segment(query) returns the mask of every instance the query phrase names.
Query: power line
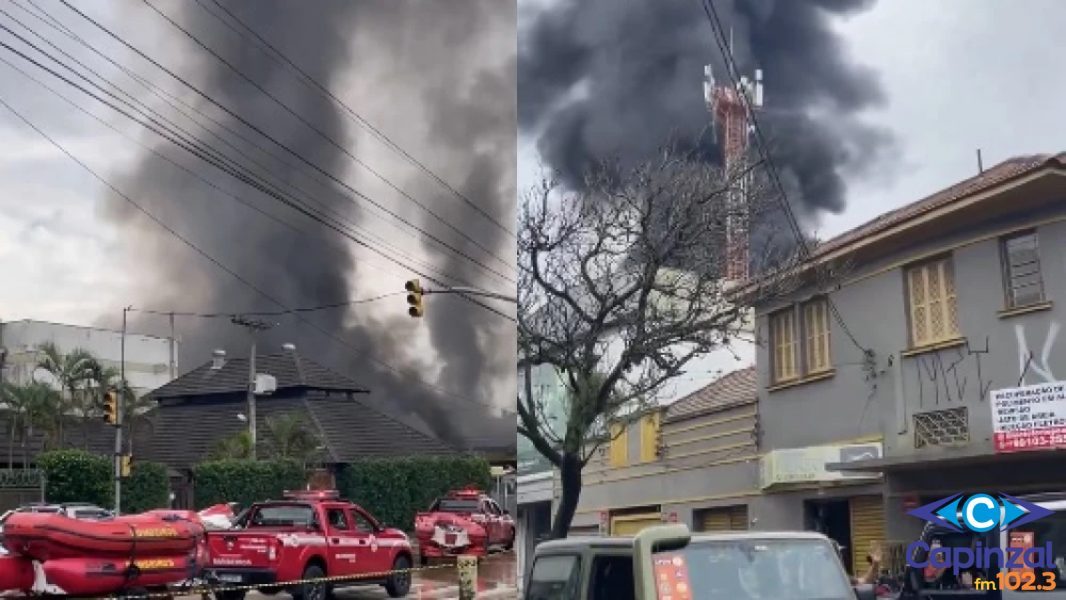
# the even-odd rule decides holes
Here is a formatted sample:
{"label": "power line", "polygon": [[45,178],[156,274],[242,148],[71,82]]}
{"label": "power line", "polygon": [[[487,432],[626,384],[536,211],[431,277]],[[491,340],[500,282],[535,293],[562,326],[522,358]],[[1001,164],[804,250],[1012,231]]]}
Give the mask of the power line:
{"label": "power line", "polygon": [[[737,94],[747,109],[756,137],[757,146],[778,192],[778,198],[801,251],[804,260],[810,260],[810,250],[789,202],[788,197],[770,153],[754,110],[746,93]],[[712,0],[700,0],[710,23],[717,44],[727,67],[727,72],[734,86],[739,88],[740,82],[739,70],[727,42],[724,30]],[[870,355],[873,351],[860,344],[842,317],[833,299],[826,295],[827,304],[835,320],[852,343],[866,355]]]}
{"label": "power line", "polygon": [[[236,280],[286,311],[292,311],[285,304],[233,270],[211,255],[119,189],[59,143],[13,107],[1,97],[0,104],[16,117],[114,193],[184,244]],[[395,373],[414,380],[418,383],[455,399],[481,405],[487,408],[495,408],[473,399],[458,396],[440,387],[401,371],[397,368],[372,356],[367,356],[370,360]],[[359,355],[367,355],[366,351],[356,348],[344,339],[322,328],[299,313],[293,313],[298,320],[339,344],[348,348]]]}
{"label": "power line", "polygon": [[[301,173],[301,168],[268,150],[226,124],[148,81],[129,68],[116,61],[87,42],[45,11],[32,0],[26,1],[46,17],[29,10],[15,0],[10,0],[13,4],[43,23],[73,40],[119,69],[134,81],[162,100],[192,122],[255,165],[269,173],[271,169],[248,155],[220,134],[200,122],[175,104],[180,104],[186,108],[254,148],[265,155],[277,161],[297,173]],[[285,187],[295,191],[314,201],[310,193],[299,186],[283,180],[278,182]],[[389,222],[373,212],[368,212],[372,216],[378,218],[401,233],[410,237],[417,238],[414,234]],[[85,68],[128,96],[132,98],[131,94],[86,66]],[[316,183],[323,185],[331,191],[336,190],[319,177],[310,177]],[[41,35],[22,23],[22,25],[39,38],[44,39]],[[364,235],[372,239],[375,237],[364,231]],[[55,48],[65,55],[70,56],[65,51]],[[358,225],[351,225],[357,229],[362,230]],[[418,261],[404,254],[407,259]],[[156,116],[160,113],[152,111]],[[382,245],[389,246],[378,240]],[[53,47],[57,47],[46,40]]]}
{"label": "power line", "polygon": [[[451,287],[434,277],[411,267],[346,231],[341,226],[323,219],[305,206],[241,173],[234,173],[232,169],[222,165],[195,148],[176,140],[171,136],[138,120],[125,111],[94,94],[90,91],[22,52],[0,40],[0,47],[4,48],[52,75],[150,130],[211,165],[256,189],[282,202],[288,206],[340,233],[354,242],[369,249],[390,261],[444,287]],[[457,292],[469,301],[514,323],[514,318],[462,292]],[[39,48],[32,46],[46,56],[50,56]]]}
{"label": "power line", "polygon": [[[347,104],[296,64],[251,27],[216,0],[211,0],[215,5],[252,36],[303,77],[305,81],[320,90],[341,107],[362,126],[372,132],[377,138],[402,156],[493,224],[513,238],[517,235],[501,223],[479,205],[463,194],[415,158]],[[250,38],[239,31],[205,5],[202,0],[194,0],[202,9],[230,29],[245,39]]]}
{"label": "power line", "polygon": [[407,292],[395,292],[382,294],[367,298],[329,304],[275,311],[244,311],[203,313],[168,310],[129,308],[130,312],[162,316],[172,316],[191,317],[209,319],[215,318],[256,317],[279,316],[320,311],[370,303],[387,298],[405,294]]}
{"label": "power line", "polygon": [[267,133],[209,95],[187,81],[91,17],[70,4],[67,0],[58,0],[66,7],[124,46],[155,66],[180,83],[194,93],[257,133],[295,158],[357,196],[369,202],[381,210],[442,246],[491,273],[511,283],[516,283],[513,279],[488,266],[451,245],[385,207],[365,193],[361,192]]}
{"label": "power line", "polygon": [[250,84],[272,101],[356,163],[442,224],[505,266],[510,267],[510,263],[498,257],[489,249],[412,196],[365,162],[328,134],[316,126],[234,65],[216,52],[194,34],[158,8],[149,0],[142,0],[148,7],[179,31],[245,81]]}
{"label": "power line", "polygon": [[[311,234],[233,194],[223,189],[213,182],[203,177],[151,147],[139,142],[112,125],[61,94],[59,92],[15,65],[1,58],[1,61],[55,95],[79,111],[87,115],[147,151],[183,170],[212,188],[270,219],[297,232],[307,235]],[[409,261],[421,264],[425,267],[425,262],[414,258],[376,237],[358,225],[348,222],[334,213],[330,216],[339,222],[361,232],[364,236],[389,249]],[[85,65],[27,26],[0,8],[0,14],[4,14],[22,26],[60,52],[72,59],[78,64],[102,80],[129,96],[124,90],[94,70]],[[97,89],[109,94],[112,98],[116,96],[104,90],[67,65],[44,52],[0,23],[0,29],[7,31],[23,42],[29,45],[81,78]],[[191,145],[199,147],[208,146],[205,142],[196,138],[192,134],[145,105],[149,111],[172,124],[195,141],[187,142]],[[222,155],[222,159],[255,176],[248,168]],[[143,127],[144,124],[125,114]],[[327,210],[324,204],[315,202],[325,210]],[[428,267],[431,272],[436,271],[432,267]],[[95,99],[102,102],[99,98],[93,95]],[[215,154],[222,154],[216,150]],[[114,107],[106,103],[110,108]],[[315,201],[309,197],[308,200]]]}

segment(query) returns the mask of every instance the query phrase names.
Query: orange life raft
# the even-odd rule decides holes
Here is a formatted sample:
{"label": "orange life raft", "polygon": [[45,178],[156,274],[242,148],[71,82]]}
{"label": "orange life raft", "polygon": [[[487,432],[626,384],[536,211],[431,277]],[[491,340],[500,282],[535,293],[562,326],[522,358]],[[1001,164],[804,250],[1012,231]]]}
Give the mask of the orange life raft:
{"label": "orange life raft", "polygon": [[120,558],[137,561],[142,557],[184,556],[197,552],[205,533],[203,525],[196,519],[185,519],[172,515],[147,514],[124,516],[100,521],[78,520],[60,514],[38,513],[15,513],[4,522],[4,544],[11,553],[44,562],[72,558]]}

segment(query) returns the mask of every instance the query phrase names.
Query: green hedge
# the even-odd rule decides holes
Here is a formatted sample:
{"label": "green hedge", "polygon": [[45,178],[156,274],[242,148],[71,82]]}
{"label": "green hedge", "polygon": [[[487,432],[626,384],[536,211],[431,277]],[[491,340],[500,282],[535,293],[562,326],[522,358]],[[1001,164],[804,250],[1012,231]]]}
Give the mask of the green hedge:
{"label": "green hedge", "polygon": [[298,490],[306,487],[307,477],[303,465],[294,461],[278,460],[272,461],[230,460],[204,462],[194,468],[195,504],[199,509],[216,504],[227,502],[236,502],[245,507],[254,502],[270,499],[280,499],[285,490]]}
{"label": "green hedge", "polygon": [[44,471],[46,479],[46,500],[53,503],[82,502],[92,503],[102,507],[111,507],[113,503],[113,464],[110,458],[79,450],[57,450],[43,453],[37,457],[37,466]]}
{"label": "green hedge", "polygon": [[122,490],[122,512],[127,513],[137,513],[150,510],[169,507],[169,481],[166,466],[156,463],[135,461],[131,466],[130,477],[123,481]]}
{"label": "green hedge", "polygon": [[338,487],[343,496],[364,507],[381,521],[391,526],[411,531],[415,513],[426,510],[435,499],[453,489],[472,485],[487,491],[491,485],[490,466],[485,460],[474,457],[455,457],[439,458],[428,457],[424,458],[394,458],[360,461],[345,466],[338,476]]}
{"label": "green hedge", "polygon": [[[76,502],[88,502],[103,507],[111,507],[113,503],[113,463],[111,457],[98,455],[79,450],[58,450],[40,454],[37,459],[37,465],[44,471],[46,479],[46,500],[53,503]],[[169,483],[165,466],[156,463],[144,462],[134,462],[131,466],[131,476],[122,482],[122,513],[134,513],[159,508],[166,508],[169,504]]]}

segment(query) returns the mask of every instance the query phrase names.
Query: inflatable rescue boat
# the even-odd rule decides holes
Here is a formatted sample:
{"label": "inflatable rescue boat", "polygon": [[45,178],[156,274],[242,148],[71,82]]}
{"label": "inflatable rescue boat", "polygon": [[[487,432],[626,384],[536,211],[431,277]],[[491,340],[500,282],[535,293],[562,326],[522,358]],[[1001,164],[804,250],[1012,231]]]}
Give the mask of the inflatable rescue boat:
{"label": "inflatable rescue boat", "polygon": [[125,516],[96,521],[72,519],[62,514],[40,513],[15,513],[4,522],[4,544],[11,553],[43,562],[67,559],[84,559],[91,557],[96,559],[115,558],[138,560],[142,557],[184,556],[197,553],[205,536],[205,528],[198,518],[182,518],[177,515],[146,514]]}

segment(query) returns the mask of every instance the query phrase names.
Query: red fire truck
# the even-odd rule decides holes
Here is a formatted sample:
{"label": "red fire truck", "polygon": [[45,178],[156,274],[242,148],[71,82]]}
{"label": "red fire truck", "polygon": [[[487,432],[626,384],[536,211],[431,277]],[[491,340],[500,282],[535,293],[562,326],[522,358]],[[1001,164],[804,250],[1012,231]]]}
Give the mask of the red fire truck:
{"label": "red fire truck", "polygon": [[[336,491],[286,492],[284,500],[260,502],[249,507],[230,529],[206,533],[210,551],[209,578],[235,588],[217,594],[220,598],[241,599],[251,585],[270,593],[286,588],[296,600],[316,600],[327,597],[333,588],[355,585],[383,585],[390,597],[404,597],[410,589],[413,554],[407,535],[398,529],[386,528],[360,506],[340,498]],[[345,579],[324,582],[324,577]],[[285,585],[295,581],[302,582],[295,585]]]}
{"label": "red fire truck", "polygon": [[420,563],[424,566],[432,558],[465,554],[484,557],[493,549],[506,550],[512,549],[515,538],[515,523],[508,511],[502,510],[494,500],[482,491],[474,488],[467,488],[453,491],[434,502],[428,511],[416,515],[415,526],[420,552]]}

